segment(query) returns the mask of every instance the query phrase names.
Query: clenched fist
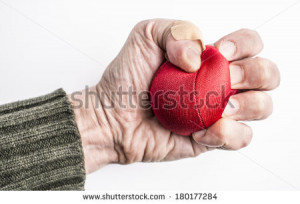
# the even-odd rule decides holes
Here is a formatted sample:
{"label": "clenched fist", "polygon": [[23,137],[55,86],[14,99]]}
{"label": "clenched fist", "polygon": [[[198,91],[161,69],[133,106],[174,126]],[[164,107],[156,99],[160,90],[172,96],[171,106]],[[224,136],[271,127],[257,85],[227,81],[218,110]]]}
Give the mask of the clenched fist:
{"label": "clenched fist", "polygon": [[148,91],[154,74],[158,68],[165,60],[166,55],[169,61],[187,72],[194,72],[198,70],[201,63],[200,56],[203,50],[199,40],[176,40],[171,33],[171,29],[176,20],[154,19],[140,22],[134,27],[121,51],[106,69],[99,83],[95,86],[76,95],[71,94],[69,98],[73,105],[79,130],[81,134],[87,174],[92,172],[109,163],[115,163],[126,164],[136,162],[144,162],[165,161],[197,156],[201,153],[218,148],[236,150],[248,145],[252,137],[252,131],[250,127],[238,121],[251,120],[264,119],[272,113],[272,99],[265,91],[273,89],[279,85],[280,79],[279,71],[274,63],[267,59],[255,57],[263,48],[262,40],[254,30],[242,29],[225,36],[213,44],[230,62],[231,85],[233,89],[239,89],[243,91],[231,97],[221,119],[207,129],[194,133],[188,137],[175,134],[164,128],[155,117],[150,106]]}

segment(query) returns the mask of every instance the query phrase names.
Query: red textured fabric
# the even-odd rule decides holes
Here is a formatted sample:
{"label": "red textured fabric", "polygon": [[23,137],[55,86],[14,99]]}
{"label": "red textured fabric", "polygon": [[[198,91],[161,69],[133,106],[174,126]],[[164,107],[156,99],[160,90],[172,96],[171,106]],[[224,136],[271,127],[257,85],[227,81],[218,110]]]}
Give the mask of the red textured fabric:
{"label": "red textured fabric", "polygon": [[230,96],[236,93],[237,91],[231,89],[230,78],[229,63],[221,54],[217,49],[212,46],[207,46],[200,57],[202,62],[199,71],[192,73],[185,72],[171,63],[167,61],[158,69],[152,81],[150,89],[151,103],[153,111],[155,115],[163,126],[173,132],[182,135],[188,136],[197,131],[208,128],[210,126],[220,118],[228,102]]}

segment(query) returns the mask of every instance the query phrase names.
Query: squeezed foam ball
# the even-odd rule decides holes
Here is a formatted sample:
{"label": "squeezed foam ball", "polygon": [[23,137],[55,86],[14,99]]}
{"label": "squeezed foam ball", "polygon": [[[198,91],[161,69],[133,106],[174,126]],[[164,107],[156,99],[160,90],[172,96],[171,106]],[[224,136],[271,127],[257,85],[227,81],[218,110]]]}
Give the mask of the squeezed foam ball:
{"label": "squeezed foam ball", "polygon": [[191,73],[186,72],[167,61],[158,69],[152,81],[150,89],[151,104],[154,113],[158,120],[164,127],[177,134],[188,136],[195,132],[207,128],[220,119],[230,96],[236,93],[237,91],[231,89],[230,78],[229,63],[215,47],[211,46],[206,46],[206,48],[201,55],[201,67],[197,72]]}

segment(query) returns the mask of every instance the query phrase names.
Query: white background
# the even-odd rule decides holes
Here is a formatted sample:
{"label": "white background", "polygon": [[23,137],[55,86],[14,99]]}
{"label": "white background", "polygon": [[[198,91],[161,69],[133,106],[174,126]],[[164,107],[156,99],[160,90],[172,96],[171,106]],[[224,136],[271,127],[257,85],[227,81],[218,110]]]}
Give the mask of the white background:
{"label": "white background", "polygon": [[181,1],[177,0],[165,1],[84,0],[0,0],[0,104],[7,103],[48,93],[62,86],[69,93],[83,89],[85,85],[93,85],[98,82],[106,66],[117,55],[132,27],[140,20],[151,18],[171,18],[189,20],[199,26],[203,32],[206,43],[212,43],[224,35],[241,28],[255,28],[262,36],[265,47],[260,56],[273,60],[280,68],[282,80],[280,87],[271,93],[274,101],[274,111],[271,117],[263,121],[249,122],[254,131],[254,138],[249,147],[239,151],[214,151],[203,154],[196,158],[164,163],[139,163],[125,166],[117,165],[110,165],[86,177],[86,190],[170,190],[177,191],[190,190],[194,191],[215,190],[300,190],[300,135],[298,130],[300,126],[299,113],[300,115],[300,50],[300,2],[295,0],[269,1],[258,0],[242,1]]}

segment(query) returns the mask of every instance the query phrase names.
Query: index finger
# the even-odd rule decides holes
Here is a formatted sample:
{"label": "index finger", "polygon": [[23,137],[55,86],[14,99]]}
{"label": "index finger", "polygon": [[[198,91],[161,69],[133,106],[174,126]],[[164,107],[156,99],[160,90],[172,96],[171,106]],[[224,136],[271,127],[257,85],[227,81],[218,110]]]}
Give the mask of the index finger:
{"label": "index finger", "polygon": [[228,61],[232,61],[241,59],[254,56],[259,53],[262,49],[263,48],[263,44],[261,38],[257,32],[253,30],[247,29],[241,29],[239,30],[234,32],[223,37],[214,44],[214,46],[218,48],[218,49],[224,56]]}

